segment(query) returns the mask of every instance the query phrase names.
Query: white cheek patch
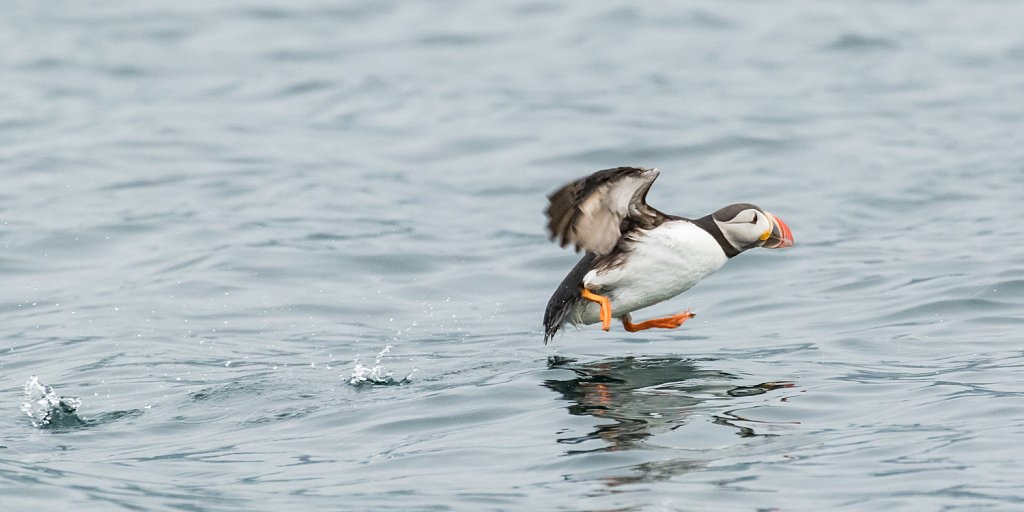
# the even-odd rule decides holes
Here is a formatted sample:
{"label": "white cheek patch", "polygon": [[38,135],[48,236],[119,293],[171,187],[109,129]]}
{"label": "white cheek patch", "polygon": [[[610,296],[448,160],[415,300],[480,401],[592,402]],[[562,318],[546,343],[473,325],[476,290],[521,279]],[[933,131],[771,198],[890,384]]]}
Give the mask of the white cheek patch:
{"label": "white cheek patch", "polygon": [[[736,249],[742,251],[758,245],[766,238],[761,237],[767,228],[770,236],[770,227],[766,218],[762,215],[758,214],[758,223],[752,223],[754,211],[750,210],[739,213],[732,222],[720,222],[716,221],[726,240]],[[747,223],[742,221],[743,217],[747,219]]]}
{"label": "white cheek patch", "polygon": [[726,240],[732,247],[741,251],[745,244],[739,242],[734,235],[734,225],[727,223],[723,223],[716,220],[715,221]]}

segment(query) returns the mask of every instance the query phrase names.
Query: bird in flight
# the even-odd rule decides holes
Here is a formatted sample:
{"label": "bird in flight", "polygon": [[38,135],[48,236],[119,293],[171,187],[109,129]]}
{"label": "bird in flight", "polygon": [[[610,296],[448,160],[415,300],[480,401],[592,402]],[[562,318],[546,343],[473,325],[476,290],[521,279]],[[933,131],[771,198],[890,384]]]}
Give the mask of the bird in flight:
{"label": "bird in flight", "polygon": [[652,328],[676,328],[695,315],[688,310],[675,315],[633,323],[632,312],[669,299],[687,290],[721,267],[731,258],[751,248],[785,248],[793,245],[792,231],[782,220],[754,205],[745,203],[731,204],[703,217],[692,219],[662,213],[646,203],[646,195],[660,172],[657,168],[619,167],[599,171],[563,186],[550,195],[547,211],[549,235],[563,247],[570,244],[586,253],[559,285],[548,302],[544,315],[545,345],[565,324],[586,325],[601,322],[603,330],[609,331],[613,317],[620,319],[625,329],[631,332]]}

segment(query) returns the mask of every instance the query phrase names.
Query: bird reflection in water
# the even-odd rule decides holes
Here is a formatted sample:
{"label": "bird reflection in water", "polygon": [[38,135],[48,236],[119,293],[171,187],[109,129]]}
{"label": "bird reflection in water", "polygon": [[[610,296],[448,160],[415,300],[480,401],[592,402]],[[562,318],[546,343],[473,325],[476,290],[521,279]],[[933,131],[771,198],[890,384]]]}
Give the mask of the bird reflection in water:
{"label": "bird reflection in water", "polygon": [[[575,450],[568,453],[581,453],[591,451],[612,451],[632,448],[657,433],[676,429],[684,424],[702,402],[758,395],[777,389],[795,387],[792,382],[768,382],[747,386],[737,384],[739,377],[719,370],[701,368],[696,360],[681,358],[648,358],[626,357],[579,364],[574,360],[553,356],[548,362],[550,368],[569,370],[576,374],[575,378],[564,380],[546,380],[544,385],[560,394],[572,404],[568,406],[570,414],[613,420],[599,426],[592,432],[583,436],[562,438],[557,441],[564,444],[578,444],[600,439],[607,444],[595,450]],[[761,436],[749,425],[757,422],[738,416],[734,410],[713,415],[715,424],[736,428],[740,437]]]}

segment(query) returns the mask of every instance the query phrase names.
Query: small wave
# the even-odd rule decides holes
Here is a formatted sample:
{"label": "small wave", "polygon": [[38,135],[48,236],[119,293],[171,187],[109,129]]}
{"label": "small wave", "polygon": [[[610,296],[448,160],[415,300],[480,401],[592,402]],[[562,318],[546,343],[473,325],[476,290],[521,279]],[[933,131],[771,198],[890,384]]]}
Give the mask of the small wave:
{"label": "small wave", "polygon": [[839,36],[826,47],[831,50],[846,51],[878,50],[893,49],[898,48],[898,43],[892,39],[861,34],[848,33]]}
{"label": "small wave", "polygon": [[928,323],[945,319],[968,319],[973,316],[990,315],[997,312],[1014,311],[1014,305],[1000,301],[981,298],[960,298],[958,299],[937,299],[905,308],[887,315],[885,319],[904,321],[927,321]]}
{"label": "small wave", "polygon": [[349,384],[358,387],[380,385],[403,385],[411,382],[412,373],[416,371],[415,369],[407,375],[400,379],[396,379],[391,371],[384,369],[381,365],[381,359],[394,347],[391,345],[386,345],[384,349],[376,355],[374,366],[369,367],[356,360],[351,376],[348,381]]}
{"label": "small wave", "polygon": [[24,400],[21,408],[31,419],[33,426],[40,428],[52,428],[81,426],[87,423],[75,413],[81,405],[81,400],[76,397],[58,396],[51,387],[39,381],[37,376],[33,376],[24,384]]}

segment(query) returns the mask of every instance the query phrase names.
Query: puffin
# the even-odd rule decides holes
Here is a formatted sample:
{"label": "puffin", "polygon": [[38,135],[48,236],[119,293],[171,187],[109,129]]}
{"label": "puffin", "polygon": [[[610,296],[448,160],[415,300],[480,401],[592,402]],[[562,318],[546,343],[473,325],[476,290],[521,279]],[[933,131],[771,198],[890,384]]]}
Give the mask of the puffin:
{"label": "puffin", "polygon": [[563,247],[573,244],[577,252],[584,251],[584,256],[568,273],[550,298],[544,313],[544,340],[545,346],[565,324],[588,325],[600,322],[604,331],[610,331],[613,317],[619,319],[626,331],[633,332],[654,328],[676,328],[695,315],[689,310],[671,316],[634,322],[631,313],[674,297],[686,291],[720,268],[730,259],[754,247],[777,249],[793,246],[794,240],[790,228],[778,217],[753,204],[745,203],[731,204],[703,217],[693,219],[663,213],[647,204],[646,195],[661,171],[655,168],[618,167],[599,171],[565,185],[548,196],[547,227],[551,239]]}

